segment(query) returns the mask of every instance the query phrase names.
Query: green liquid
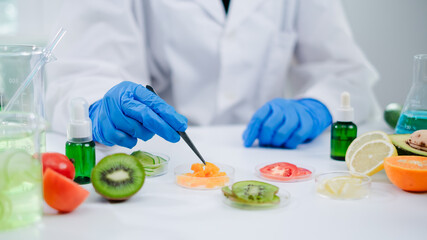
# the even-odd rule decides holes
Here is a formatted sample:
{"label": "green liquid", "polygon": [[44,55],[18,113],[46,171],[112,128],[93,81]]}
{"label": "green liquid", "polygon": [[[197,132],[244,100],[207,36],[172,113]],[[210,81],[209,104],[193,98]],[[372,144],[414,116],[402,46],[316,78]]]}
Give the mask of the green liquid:
{"label": "green liquid", "polygon": [[423,129],[427,129],[427,111],[407,111],[403,113],[402,113],[397,124],[395,131],[398,134],[409,134],[414,132],[415,131]]}
{"label": "green liquid", "polygon": [[354,123],[350,122],[336,122],[332,125],[331,132],[331,155],[330,153],[331,159],[344,161],[347,149],[351,143],[357,136],[357,127]]}
{"label": "green liquid", "polygon": [[7,126],[11,132],[15,131],[18,132],[11,137],[9,136],[6,137],[2,136],[0,138],[0,149],[3,150],[14,148],[16,149],[20,149],[24,150],[29,153],[34,153],[45,152],[46,148],[46,131],[41,131],[35,134],[33,130],[25,130],[26,127],[20,124],[10,124],[10,122]]}
{"label": "green liquid", "polygon": [[66,145],[66,156],[69,158],[74,160],[74,164],[76,173],[74,181],[80,184],[87,184],[91,182],[90,178],[92,170],[95,165],[95,143],[92,141],[88,142],[81,143],[67,142]]}
{"label": "green liquid", "polygon": [[40,161],[24,151],[19,149],[10,149],[5,151],[0,152],[0,230],[10,229],[26,225],[40,220],[42,216],[42,173]]}

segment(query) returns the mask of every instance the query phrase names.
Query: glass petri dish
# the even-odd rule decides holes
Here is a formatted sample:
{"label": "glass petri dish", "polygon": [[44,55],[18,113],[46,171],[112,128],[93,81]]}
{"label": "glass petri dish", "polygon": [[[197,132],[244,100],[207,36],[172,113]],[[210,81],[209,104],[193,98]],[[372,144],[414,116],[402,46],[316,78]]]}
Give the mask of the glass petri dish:
{"label": "glass petri dish", "polygon": [[[303,175],[297,176],[293,176],[289,177],[273,175],[274,174],[262,173],[260,170],[266,166],[277,163],[281,163],[279,162],[269,162],[271,163],[266,163],[260,164],[255,167],[255,172],[257,176],[263,179],[270,181],[281,182],[288,182],[286,183],[298,182],[312,180],[315,173],[315,168],[311,166],[305,165],[299,165],[292,163],[291,164],[297,165],[298,168],[302,168],[307,170],[311,172],[311,173]],[[285,163],[289,163],[291,162],[287,162]]]}
{"label": "glass petri dish", "polygon": [[229,185],[233,183],[234,177],[234,172],[235,172],[234,168],[228,165],[224,164],[215,164],[220,170],[220,172],[225,172],[227,176],[209,177],[195,177],[185,175],[188,173],[192,173],[191,166],[193,164],[183,164],[176,167],[174,171],[175,175],[175,180],[176,184],[182,187],[190,189],[199,190],[209,190],[218,189]]}
{"label": "glass petri dish", "polygon": [[316,192],[321,196],[326,198],[342,200],[351,200],[362,199],[368,197],[370,192],[371,182],[371,178],[366,175],[357,173],[353,173],[348,171],[342,171],[340,172],[333,172],[320,174],[315,177],[316,187]]}
{"label": "glass petri dish", "polygon": [[279,190],[279,191],[276,195],[280,198],[280,202],[277,204],[257,204],[234,201],[227,197],[223,195],[224,200],[223,201],[226,205],[231,206],[231,207],[246,210],[262,210],[273,209],[282,208],[289,204],[291,197],[290,193],[288,191],[284,190]]}
{"label": "glass petri dish", "polygon": [[170,160],[169,156],[161,153],[155,153],[139,151],[134,151],[131,155],[135,157],[143,164],[146,175],[146,177],[155,177],[163,175],[167,173],[168,169],[168,165]]}

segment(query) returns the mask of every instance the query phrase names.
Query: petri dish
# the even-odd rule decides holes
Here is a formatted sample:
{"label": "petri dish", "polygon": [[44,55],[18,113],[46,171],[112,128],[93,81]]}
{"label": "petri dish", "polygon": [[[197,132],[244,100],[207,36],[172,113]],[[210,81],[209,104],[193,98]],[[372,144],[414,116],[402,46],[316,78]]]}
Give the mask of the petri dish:
{"label": "petri dish", "polygon": [[167,173],[168,169],[168,165],[170,160],[169,156],[161,153],[153,153],[141,151],[136,151],[131,154],[131,155],[135,157],[143,164],[146,175],[146,177],[155,177],[163,175]]}
{"label": "petri dish", "polygon": [[[315,168],[311,166],[305,165],[299,165],[292,163],[290,164],[295,164],[298,168],[302,168],[307,170],[311,172],[311,173],[306,174],[297,176],[289,176],[291,177],[281,176],[275,175],[261,172],[260,170],[265,167],[272,164],[279,163],[281,162],[269,162],[271,163],[266,163],[260,164],[255,167],[255,172],[258,177],[263,179],[265,180],[277,182],[288,182],[286,183],[298,182],[312,180],[315,173]],[[284,162],[287,163],[291,163],[289,162]]]}
{"label": "petri dish", "polygon": [[182,187],[195,190],[208,190],[219,189],[225,186],[232,184],[234,179],[234,172],[235,172],[234,168],[228,165],[224,164],[215,164],[220,170],[220,172],[225,172],[227,176],[209,177],[201,177],[187,176],[186,173],[192,173],[191,168],[192,164],[183,164],[176,167],[174,171],[176,184]]}
{"label": "petri dish", "polygon": [[362,199],[368,197],[370,192],[371,184],[371,178],[366,175],[347,171],[343,171],[339,172],[333,172],[320,174],[315,177],[316,186],[316,190],[317,194],[323,197],[332,199],[345,200],[353,200]]}
{"label": "petri dish", "polygon": [[291,198],[291,194],[288,191],[284,190],[279,190],[279,191],[276,195],[280,198],[280,202],[277,204],[257,204],[234,201],[227,197],[223,195],[224,200],[223,201],[225,204],[231,207],[239,209],[248,210],[264,210],[282,208],[289,204]]}

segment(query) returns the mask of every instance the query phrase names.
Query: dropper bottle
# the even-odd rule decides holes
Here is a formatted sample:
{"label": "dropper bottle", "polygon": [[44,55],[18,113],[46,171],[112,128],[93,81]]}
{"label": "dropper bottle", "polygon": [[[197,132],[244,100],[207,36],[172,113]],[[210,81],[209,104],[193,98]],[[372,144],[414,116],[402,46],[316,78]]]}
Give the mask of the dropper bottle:
{"label": "dropper bottle", "polygon": [[353,123],[354,119],[354,110],[350,104],[350,94],[347,92],[343,92],[341,95],[341,105],[337,112],[337,121],[332,124],[331,131],[331,151],[330,155],[332,159],[337,160],[344,161],[347,149],[351,143],[357,136],[357,126]]}
{"label": "dropper bottle", "polygon": [[92,138],[92,124],[89,117],[88,104],[84,98],[75,98],[70,100],[69,105],[70,120],[68,124],[67,135],[67,140],[65,150],[67,157],[74,162],[75,170],[76,172],[74,181],[80,184],[87,184],[91,182],[90,178],[92,169],[95,165],[95,144]]}

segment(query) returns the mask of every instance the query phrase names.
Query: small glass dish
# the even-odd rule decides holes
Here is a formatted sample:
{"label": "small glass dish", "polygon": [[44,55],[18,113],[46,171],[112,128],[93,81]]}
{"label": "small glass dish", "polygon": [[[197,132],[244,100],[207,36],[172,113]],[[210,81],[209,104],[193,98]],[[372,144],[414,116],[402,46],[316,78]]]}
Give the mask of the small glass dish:
{"label": "small glass dish", "polygon": [[284,190],[279,190],[279,191],[276,195],[280,198],[280,202],[277,204],[257,204],[249,203],[234,201],[227,197],[223,195],[224,199],[223,202],[227,205],[236,208],[246,210],[262,210],[273,209],[282,208],[289,204],[291,197],[290,193],[288,191]]}
{"label": "small glass dish", "polygon": [[299,168],[305,169],[311,172],[312,173],[296,176],[289,176],[291,177],[281,176],[275,175],[261,172],[261,169],[269,165],[276,164],[282,162],[272,162],[268,163],[258,164],[255,168],[256,175],[261,178],[269,181],[282,182],[290,183],[293,182],[298,182],[312,180],[315,173],[315,168],[311,166],[305,165],[298,165],[293,163],[287,162],[286,163],[294,164],[295,165]]}
{"label": "small glass dish", "polygon": [[182,187],[190,189],[201,190],[209,190],[218,189],[232,184],[234,179],[234,172],[235,172],[234,168],[228,165],[224,164],[215,164],[220,170],[220,172],[225,172],[227,176],[209,177],[200,177],[188,176],[185,174],[194,172],[191,169],[192,164],[183,164],[176,167],[174,171],[175,173],[175,180],[176,184]]}
{"label": "small glass dish", "polygon": [[155,153],[140,151],[136,151],[131,154],[131,155],[138,159],[142,164],[144,167],[146,177],[153,177],[160,176],[166,174],[168,170],[168,166],[170,159],[167,155],[159,153]]}
{"label": "small glass dish", "polygon": [[342,171],[340,172],[333,172],[320,174],[315,177],[316,187],[316,191],[320,196],[333,199],[346,200],[351,200],[362,199],[368,197],[370,192],[371,182],[371,178],[366,175],[347,171]]}

